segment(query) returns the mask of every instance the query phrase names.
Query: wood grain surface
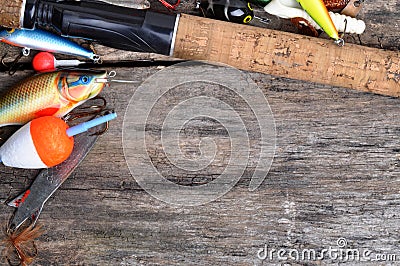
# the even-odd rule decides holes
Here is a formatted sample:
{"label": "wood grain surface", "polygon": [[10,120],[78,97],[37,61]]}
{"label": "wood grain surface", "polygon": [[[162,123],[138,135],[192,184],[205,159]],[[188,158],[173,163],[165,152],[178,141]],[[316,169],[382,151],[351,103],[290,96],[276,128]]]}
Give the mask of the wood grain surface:
{"label": "wood grain surface", "polygon": [[[275,119],[276,131],[276,149],[272,166],[262,185],[255,192],[248,189],[254,165],[250,165],[234,188],[215,201],[196,207],[176,206],[157,200],[140,187],[128,169],[123,153],[122,134],[124,115],[130,100],[142,82],[159,72],[163,67],[118,67],[118,60],[159,59],[157,55],[120,52],[97,46],[108,62],[114,62],[107,70],[116,70],[120,79],[137,80],[138,84],[113,84],[101,93],[119,115],[105,135],[101,136],[91,153],[47,203],[39,219],[46,232],[36,242],[39,253],[33,265],[307,265],[325,265],[342,263],[348,265],[398,265],[387,256],[385,260],[361,262],[326,258],[322,260],[278,260],[275,253],[274,260],[257,258],[258,252],[267,244],[270,249],[315,250],[319,252],[330,247],[337,248],[337,239],[346,238],[348,248],[370,252],[370,257],[395,254],[400,262],[400,198],[399,194],[400,154],[399,99],[395,98],[245,71],[245,76],[256,82],[268,101]],[[361,38],[363,45],[397,51],[399,44],[400,11],[398,2],[394,0],[385,1],[366,2],[359,16],[367,23],[367,31]],[[148,143],[149,154],[154,164],[169,180],[181,185],[196,186],[216,179],[226,166],[223,160],[214,161],[198,177],[189,171],[170,168],[170,163],[156,151],[161,132],[158,117],[154,115],[152,122],[145,130],[152,142]],[[196,119],[184,126],[186,139],[179,146],[187,157],[199,155],[198,141],[202,138],[216,140],[219,155],[229,156],[230,145],[226,140],[226,132],[217,122],[206,119]],[[38,171],[21,170],[0,166],[0,201],[17,195],[29,185]],[[160,98],[161,105],[154,114],[163,114],[176,104],[193,96],[197,90],[193,90],[187,85]],[[226,90],[214,86],[215,92],[204,86],[203,94],[217,96],[241,112],[247,111],[243,100]],[[33,72],[25,69],[11,77],[6,73],[0,73],[2,92]],[[271,17],[271,23],[262,27],[295,31],[289,22]],[[11,207],[1,205],[0,221],[5,225],[14,211]],[[180,10],[193,14],[194,3],[184,1]],[[260,140],[258,134],[249,134],[249,141],[257,144]],[[257,132],[257,127],[249,123],[247,130]],[[258,9],[256,14],[268,17]],[[160,3],[154,3],[155,8],[161,8]]]}

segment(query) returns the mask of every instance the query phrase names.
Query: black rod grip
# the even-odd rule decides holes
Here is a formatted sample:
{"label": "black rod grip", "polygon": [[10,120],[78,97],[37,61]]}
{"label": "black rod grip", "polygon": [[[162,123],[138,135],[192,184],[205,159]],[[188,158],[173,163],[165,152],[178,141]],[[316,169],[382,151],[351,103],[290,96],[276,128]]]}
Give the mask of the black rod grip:
{"label": "black rod grip", "polygon": [[24,26],[28,27],[34,24],[38,27],[52,27],[62,35],[70,37],[76,37],[93,40],[97,41],[103,45],[119,49],[141,52],[149,52],[167,55],[172,55],[174,33],[177,21],[177,15],[171,15],[136,9],[118,6],[99,1],[72,1],[28,0],[26,5],[30,10],[25,9]]}

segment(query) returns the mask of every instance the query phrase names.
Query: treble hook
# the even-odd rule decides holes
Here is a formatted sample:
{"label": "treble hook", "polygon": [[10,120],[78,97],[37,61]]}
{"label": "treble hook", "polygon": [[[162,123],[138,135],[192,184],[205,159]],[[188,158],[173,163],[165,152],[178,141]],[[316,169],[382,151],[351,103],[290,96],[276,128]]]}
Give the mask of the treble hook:
{"label": "treble hook", "polygon": [[[115,112],[112,110],[108,110],[106,109],[107,103],[106,99],[104,97],[98,96],[92,99],[93,100],[101,100],[103,104],[97,105],[93,105],[85,107],[82,107],[75,111],[70,113],[64,117],[64,120],[69,122],[73,121],[77,119],[89,117],[88,120],[91,120],[100,115],[103,115]],[[109,127],[109,122],[105,122],[107,123],[104,123],[104,128],[96,132],[91,134],[91,136],[96,135],[101,135],[105,133],[108,129]]]}
{"label": "treble hook", "polygon": [[[81,107],[68,114],[64,117],[64,120],[70,122],[80,118],[92,116],[88,119],[90,120],[97,116],[101,111],[105,110],[106,106],[107,106],[107,102],[105,98],[100,96],[98,96],[94,98],[93,97],[92,101],[98,100],[102,100],[102,104],[98,105],[93,105],[85,107]],[[89,111],[84,111],[87,110]]]}
{"label": "treble hook", "polygon": [[[109,122],[108,120],[105,124],[104,122],[104,127],[103,129],[91,134],[91,136],[98,135],[102,135],[108,131],[109,127]],[[107,110],[103,112],[102,115],[107,115],[115,112],[113,111],[115,110]]]}
{"label": "treble hook", "polygon": [[7,69],[9,68],[4,61],[6,56],[7,56],[8,53],[6,51],[1,58],[1,62],[0,60],[2,66]]}
{"label": "treble hook", "polygon": [[21,51],[21,52],[12,62],[8,63],[5,62],[5,59],[8,53],[7,52],[2,56],[1,61],[2,66],[4,66],[7,70],[8,68],[8,74],[11,76],[15,74],[18,69],[18,63],[20,59],[24,56],[25,56],[24,50]]}

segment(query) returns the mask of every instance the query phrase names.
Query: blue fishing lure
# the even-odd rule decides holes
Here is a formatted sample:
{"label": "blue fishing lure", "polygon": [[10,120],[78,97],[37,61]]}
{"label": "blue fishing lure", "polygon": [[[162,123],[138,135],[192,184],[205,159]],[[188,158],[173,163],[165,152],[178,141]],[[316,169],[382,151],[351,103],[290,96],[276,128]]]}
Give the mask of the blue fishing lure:
{"label": "blue fishing lure", "polygon": [[50,52],[68,55],[78,56],[90,59],[98,63],[101,57],[90,50],[89,50],[82,47],[76,43],[68,39],[46,31],[38,29],[4,29],[0,31],[0,41],[11,45],[24,48],[24,55],[29,55],[29,50],[37,50]]}

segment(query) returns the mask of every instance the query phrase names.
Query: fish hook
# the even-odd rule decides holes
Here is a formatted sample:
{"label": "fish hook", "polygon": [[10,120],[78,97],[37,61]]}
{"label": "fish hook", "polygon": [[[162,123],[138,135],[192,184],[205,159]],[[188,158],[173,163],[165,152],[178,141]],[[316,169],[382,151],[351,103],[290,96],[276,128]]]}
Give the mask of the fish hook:
{"label": "fish hook", "polygon": [[363,45],[361,38],[361,35],[357,35],[358,37],[359,45]]}
{"label": "fish hook", "polygon": [[[82,107],[80,108],[76,111],[69,113],[66,117],[65,115],[64,120],[69,122],[73,121],[77,119],[89,117],[87,120],[89,120],[93,119],[98,116],[109,114],[114,112],[114,110],[108,110],[106,109],[107,103],[106,99],[104,97],[98,96],[92,99],[93,100],[101,100],[103,104],[97,105],[93,105],[86,107]],[[104,127],[98,131],[91,134],[91,136],[96,135],[101,135],[105,133],[109,128],[109,122],[105,122],[107,123],[104,123]]]}
{"label": "fish hook", "polygon": [[[102,135],[108,131],[109,127],[109,121],[107,121],[106,123],[105,121],[103,128],[97,131],[90,134],[90,136],[98,136]],[[87,120],[90,120],[100,116],[103,116],[109,114],[114,113],[114,110],[102,110],[93,116],[89,119]],[[84,117],[89,115],[89,113],[86,115],[82,115],[79,117]]]}
{"label": "fish hook", "polygon": [[[102,135],[108,131],[109,127],[109,121],[107,121],[104,125],[103,129],[91,134],[91,136],[97,135],[99,135],[97,136]],[[106,110],[106,111],[101,114],[103,115],[107,115],[115,112],[113,111],[115,110]]]}
{"label": "fish hook", "polygon": [[68,114],[64,117],[64,120],[70,122],[80,118],[86,117],[90,117],[89,120],[93,119],[95,117],[105,109],[107,105],[107,102],[105,98],[100,96],[98,96],[90,100],[93,101],[99,100],[103,103],[98,105],[93,105],[85,107],[81,107]]}
{"label": "fish hook", "polygon": [[8,54],[8,52],[5,52],[1,58],[1,62],[0,60],[2,67],[3,65],[3,67],[8,69],[9,68],[5,62],[5,59]]}
{"label": "fish hook", "polygon": [[382,41],[383,37],[379,36],[377,37],[380,49],[384,49],[384,47],[382,43]]}
{"label": "fish hook", "polygon": [[12,62],[8,63],[5,62],[5,59],[8,53],[7,52],[2,56],[1,61],[2,66],[3,66],[8,70],[8,74],[11,76],[15,74],[19,67],[18,64],[19,60],[24,56],[25,56],[24,50],[21,51],[21,52]]}
{"label": "fish hook", "polygon": [[335,41],[335,45],[336,44],[340,47],[344,46],[345,43],[344,38],[346,31],[347,27],[347,23],[348,23],[347,19],[344,20],[345,25],[344,30],[342,34],[339,39]]}
{"label": "fish hook", "polygon": [[359,39],[355,39],[357,38],[353,35],[348,35],[350,34],[346,35],[346,40],[344,41],[352,43],[356,43],[360,41]]}

